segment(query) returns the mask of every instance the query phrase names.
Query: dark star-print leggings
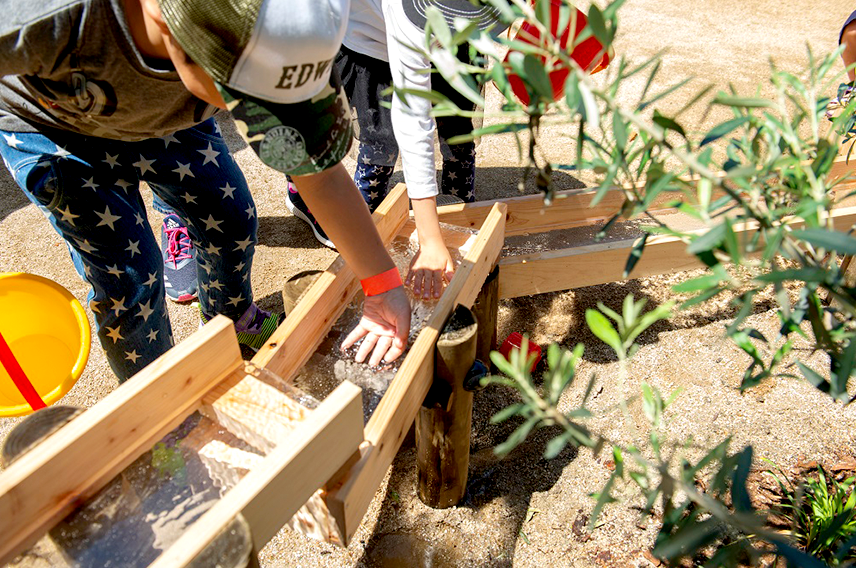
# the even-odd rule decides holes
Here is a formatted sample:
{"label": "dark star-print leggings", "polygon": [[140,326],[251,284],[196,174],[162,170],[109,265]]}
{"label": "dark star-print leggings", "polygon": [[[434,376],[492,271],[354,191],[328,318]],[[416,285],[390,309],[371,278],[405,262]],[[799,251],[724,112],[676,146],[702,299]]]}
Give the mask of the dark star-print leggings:
{"label": "dark star-print leggings", "polygon": [[[335,63],[349,101],[357,116],[359,154],[354,180],[372,211],[381,203],[388,191],[390,181],[399,151],[392,129],[391,111],[381,103],[391,104],[391,95],[381,94],[393,84],[388,62],[357,53],[343,46],[338,55]],[[472,119],[453,116],[436,118],[438,136],[443,160],[440,193],[456,196],[466,202],[474,202],[475,156],[475,146],[473,142],[451,145],[446,141],[453,137],[470,133],[473,128]],[[464,110],[474,110],[474,104],[458,93],[437,73],[432,78],[432,89],[444,94]]]}
{"label": "dark star-print leggings", "polygon": [[211,119],[196,126],[165,137],[131,143],[63,132],[36,133],[0,132],[0,153],[8,170],[29,199],[38,206],[68,246],[75,268],[92,287],[87,300],[95,318],[99,340],[115,373],[122,382],[168,350],[173,342],[164,296],[163,261],[140,194],[140,181],[146,182],[156,196],[185,221],[196,249],[200,304],[208,315],[222,314],[237,320],[251,304],[250,272],[257,235],[256,210],[245,179],[226,146],[215,121]]}

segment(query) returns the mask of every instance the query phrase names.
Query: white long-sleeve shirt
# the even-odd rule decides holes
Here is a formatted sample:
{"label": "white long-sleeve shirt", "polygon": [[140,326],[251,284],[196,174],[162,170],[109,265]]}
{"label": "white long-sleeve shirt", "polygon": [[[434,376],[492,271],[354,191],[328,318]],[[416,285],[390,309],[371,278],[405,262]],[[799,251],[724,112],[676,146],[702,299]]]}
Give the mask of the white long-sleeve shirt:
{"label": "white long-sleeve shirt", "polygon": [[[392,77],[396,88],[426,90],[431,90],[430,60],[411,48],[422,48],[424,39],[424,31],[413,24],[406,16],[399,0],[351,0],[348,28],[343,42],[346,47],[356,52],[389,62]],[[402,158],[405,180],[409,197],[413,199],[432,197],[439,193],[436,181],[434,143],[435,122],[430,115],[431,103],[427,99],[406,95],[406,104],[397,95],[393,95],[391,112],[394,135]]]}

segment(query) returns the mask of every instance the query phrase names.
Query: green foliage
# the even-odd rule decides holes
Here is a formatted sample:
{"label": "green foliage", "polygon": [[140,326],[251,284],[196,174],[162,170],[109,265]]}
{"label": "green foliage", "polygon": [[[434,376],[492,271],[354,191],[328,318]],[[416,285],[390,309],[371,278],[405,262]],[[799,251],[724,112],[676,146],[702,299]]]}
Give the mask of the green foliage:
{"label": "green foliage", "polygon": [[[623,191],[624,204],[601,231],[601,237],[619,221],[643,216],[652,221],[647,233],[677,236],[709,271],[674,288],[687,296],[683,310],[729,292],[737,313],[725,331],[749,360],[740,388],[750,388],[776,374],[799,375],[835,400],[852,403],[850,381],[856,367],[856,288],[847,285],[837,259],[856,252],[853,228],[836,226],[833,209],[848,196],[834,190],[843,180],[829,181],[838,150],[856,124],[856,98],[831,124],[823,117],[829,93],[841,78],[839,51],[818,59],[809,49],[807,69],[797,73],[770,66],[769,97],[701,87],[681,105],[665,104],[686,91],[693,78],[663,83],[659,54],[639,64],[617,57],[605,73],[593,79],[548,32],[551,14],[546,0],[486,0],[500,11],[507,24],[522,17],[542,33],[537,45],[500,37],[509,56],[485,33],[461,24],[451,31],[441,17],[429,17],[425,52],[442,75],[472,101],[483,104],[479,85],[492,80],[503,95],[503,106],[490,125],[459,140],[488,135],[515,136],[525,177],[533,174],[548,206],[553,199],[555,171],[590,171],[597,179],[594,205],[612,191]],[[532,381],[525,346],[506,360],[494,353],[491,358],[502,374],[487,381],[517,389],[522,400],[492,417],[496,422],[516,418],[522,422],[496,452],[506,455],[536,428],[559,425],[561,433],[548,443],[546,457],[556,457],[568,443],[590,447],[596,452],[611,446],[616,469],[595,497],[591,527],[607,504],[617,500],[617,487],[631,485],[645,498],[644,512],[660,511],[663,523],[653,553],[669,563],[694,558],[702,550],[710,551],[708,566],[755,562],[771,548],[790,565],[817,566],[844,559],[856,541],[851,535],[853,480],[837,485],[817,480],[802,491],[812,501],[793,501],[792,513],[805,521],[804,551],[784,536],[766,529],[764,514],[753,509],[745,483],[754,457],[751,446],[730,454],[727,439],[694,461],[687,458],[692,441],[670,439],[667,426],[669,409],[677,393],[664,397],[656,388],[643,383],[640,395],[647,425],[633,445],[619,444],[584,426],[592,414],[586,405],[596,378],[590,377],[578,408],[560,411],[563,393],[572,388],[583,346],[570,351],[554,345],[548,348],[548,370],[540,387]],[[625,386],[639,335],[672,312],[673,305],[663,305],[643,313],[644,303],[627,297],[620,314],[604,306],[586,312],[586,321],[594,335],[615,351],[619,363],[618,384]],[[618,13],[623,0],[588,8],[588,24],[575,43],[596,36],[608,53],[619,26]],[[767,337],[746,323],[760,292],[773,291],[781,324],[778,337]],[[576,147],[559,163],[548,161],[541,149],[541,125],[561,123]],[[819,370],[787,357],[798,338],[825,355],[829,367]],[[665,203],[702,223],[705,229],[687,232],[654,212]],[[714,112],[728,115],[705,132],[696,132],[686,117]],[[570,68],[561,100],[554,101],[548,74],[560,67]],[[573,24],[575,10],[569,0],[562,0],[557,36]],[[639,238],[624,267],[629,278],[650,239]],[[527,88],[530,102],[524,105],[514,97],[508,79],[517,75]],[[453,55],[467,41],[476,55],[473,65],[461,63]],[[437,114],[455,112],[445,101],[434,101]],[[626,399],[620,409],[631,424]]]}
{"label": "green foliage", "polygon": [[853,488],[856,478],[850,477],[842,481],[828,478],[823,468],[819,467],[817,477],[811,477],[795,487],[787,477],[777,466],[767,471],[775,477],[783,496],[783,502],[776,512],[789,522],[792,528],[792,536],[802,549],[832,566],[841,565],[842,561],[856,559],[856,493]]}

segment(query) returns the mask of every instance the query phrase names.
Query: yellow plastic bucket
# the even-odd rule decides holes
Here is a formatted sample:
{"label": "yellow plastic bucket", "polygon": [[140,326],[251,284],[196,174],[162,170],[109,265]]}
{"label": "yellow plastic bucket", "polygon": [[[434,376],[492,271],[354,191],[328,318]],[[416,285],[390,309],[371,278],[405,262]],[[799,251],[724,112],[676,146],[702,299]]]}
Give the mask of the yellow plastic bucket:
{"label": "yellow plastic bucket", "polygon": [[22,379],[32,385],[39,398],[47,405],[54,403],[67,393],[81,375],[86,364],[90,349],[90,327],[83,307],[65,288],[50,280],[36,275],[21,273],[0,273],[0,355],[6,354],[0,367],[0,417],[22,416],[33,412],[33,408],[19,387]]}

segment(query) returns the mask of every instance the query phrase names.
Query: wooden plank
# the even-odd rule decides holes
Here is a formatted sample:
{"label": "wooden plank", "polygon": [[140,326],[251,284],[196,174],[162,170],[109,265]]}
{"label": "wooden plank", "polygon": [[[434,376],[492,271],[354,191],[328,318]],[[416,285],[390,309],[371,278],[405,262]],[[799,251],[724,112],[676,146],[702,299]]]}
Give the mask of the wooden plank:
{"label": "wooden plank", "polygon": [[[324,338],[326,334],[359,290],[359,283],[351,270],[339,257],[317,280],[294,309],[252,360],[255,365],[270,370],[287,381],[303,366]],[[404,184],[398,184],[372,215],[383,242],[388,245],[400,231],[407,218],[409,204]],[[233,385],[226,383],[206,397],[206,403],[216,399]]]}
{"label": "wooden plank", "polygon": [[260,550],[280,529],[313,495],[323,480],[335,473],[357,449],[362,440],[362,406],[360,389],[345,381],[297,426],[286,442],[279,445],[256,467],[196,522],[150,566],[160,568],[173,568],[186,565],[198,555],[236,515],[242,514],[250,525],[255,549]]}
{"label": "wooden plank", "polygon": [[504,241],[506,209],[505,203],[496,203],[485,221],[473,246],[464,258],[435,308],[433,315],[415,341],[386,393],[366,426],[365,435],[368,446],[364,447],[361,459],[338,484],[333,479],[327,486],[331,488],[327,501],[330,512],[335,516],[346,545],[357,529],[376,491],[416,416],[433,378],[434,360],[434,349],[441,330],[457,304],[471,307],[486,278],[499,256]]}
{"label": "wooden plank", "polygon": [[247,375],[221,396],[209,404],[203,404],[200,410],[204,415],[220,424],[224,428],[260,451],[267,453],[288,437],[297,423],[305,418],[307,409],[277,389],[250,375]]}
{"label": "wooden plank", "polygon": [[[550,208],[543,205],[543,196],[539,194],[507,198],[502,200],[508,207],[506,226],[506,236],[522,235],[583,226],[606,220],[619,211],[624,203],[624,190],[618,186],[609,190],[603,198],[594,208],[590,206],[597,191],[592,189],[578,189],[558,191]],[[438,214],[441,222],[463,227],[478,228],[484,221],[494,202],[476,202],[468,204],[456,204],[438,207]],[[845,156],[839,156],[831,168],[828,178],[829,183],[856,172],[856,152],[848,163]],[[685,197],[683,193],[669,193],[659,195],[649,207],[652,212],[669,212],[668,202]],[[840,195],[856,188],[856,177],[836,185],[835,192]],[[412,215],[402,232],[409,235],[416,229]]]}
{"label": "wooden plank", "polygon": [[219,315],[194,334],[149,365],[98,403],[42,442],[38,450],[25,454],[0,475],[0,566],[4,565],[85,500],[90,497],[197,408],[202,395],[215,384],[243,366],[242,360],[232,321]]}
{"label": "wooden plank", "polygon": [[[637,239],[630,239],[614,242],[580,246],[567,249],[502,258],[500,262],[500,298],[510,298],[577,288],[622,280],[624,267],[630,251]],[[677,272],[703,266],[695,257],[686,253],[687,244],[675,237],[650,237],[641,258],[630,276],[636,278]],[[847,230],[856,220],[856,207],[834,209],[832,213],[836,229]],[[743,234],[746,239],[757,229],[753,226],[735,226],[735,233]]]}

